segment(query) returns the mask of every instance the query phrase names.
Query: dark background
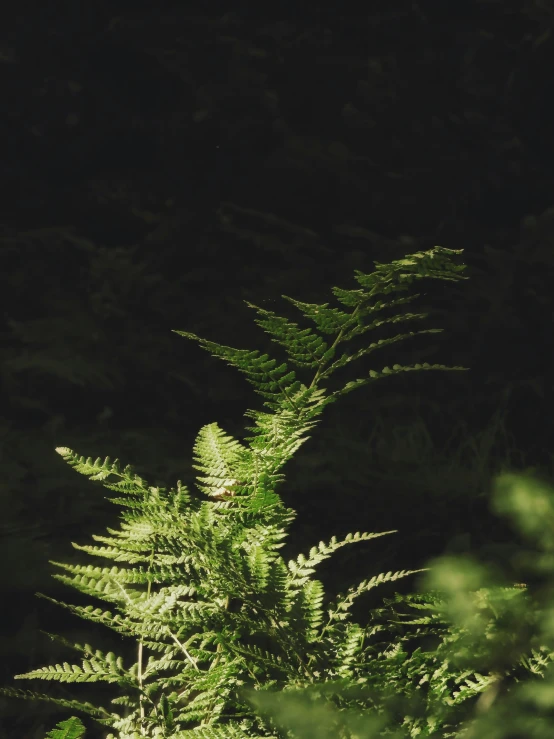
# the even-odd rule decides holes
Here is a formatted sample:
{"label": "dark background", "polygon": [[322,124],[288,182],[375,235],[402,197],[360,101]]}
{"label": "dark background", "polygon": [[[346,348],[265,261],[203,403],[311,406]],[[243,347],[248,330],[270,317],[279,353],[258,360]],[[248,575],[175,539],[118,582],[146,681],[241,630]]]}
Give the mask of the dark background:
{"label": "dark background", "polygon": [[[65,445],[86,456],[119,458],[152,483],[172,486],[179,478],[196,492],[190,454],[199,427],[214,421],[239,438],[245,437],[243,412],[263,403],[241,375],[170,330],[188,330],[222,344],[282,354],[254,322],[245,300],[299,319],[280,295],[335,305],[331,286],[354,288],[353,274],[436,245],[462,249],[468,282],[422,284],[418,308],[432,312],[419,328],[440,327],[446,331],[393,346],[333,380],[336,386],[386,365],[428,362],[471,367],[469,372],[407,373],[358,390],[328,409],[313,437],[287,467],[282,498],[299,513],[283,556],[289,558],[334,534],[395,529],[400,533],[344,549],[319,571],[330,594],[382,571],[416,568],[443,551],[470,551],[492,563],[507,565],[505,551],[518,537],[487,511],[491,482],[498,471],[533,469],[551,481],[553,428],[554,116],[554,3],[516,0],[372,2],[369,11],[341,4],[256,10],[260,6],[204,7],[184,3],[97,2],[18,2],[0,25],[0,139],[3,194],[0,199],[1,375],[0,579],[3,596],[0,683],[109,705],[112,688],[11,680],[14,674],[73,658],[38,632],[40,628],[103,649],[109,637],[34,595],[36,590],[72,603],[90,603],[52,579],[48,560],[80,561],[70,542],[85,543],[117,521],[117,509],[104,500],[105,489],[72,471],[53,450]],[[68,712],[0,697],[1,737],[38,739]],[[380,588],[358,606],[358,620],[385,595],[413,590],[412,578]]]}

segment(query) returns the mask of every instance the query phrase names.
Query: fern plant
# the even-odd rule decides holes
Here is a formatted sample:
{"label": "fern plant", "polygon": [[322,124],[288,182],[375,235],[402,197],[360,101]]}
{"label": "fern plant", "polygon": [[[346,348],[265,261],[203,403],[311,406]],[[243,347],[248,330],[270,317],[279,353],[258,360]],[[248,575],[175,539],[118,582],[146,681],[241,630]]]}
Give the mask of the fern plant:
{"label": "fern plant", "polygon": [[[52,562],[64,572],[54,577],[77,590],[110,604],[110,608],[73,606],[39,594],[84,619],[102,624],[137,642],[136,662],[128,667],[113,653],[105,654],[87,644],[71,644],[50,634],[80,655],[80,664],[65,663],[33,670],[15,678],[78,682],[102,681],[119,685],[122,694],[111,701],[114,706],[124,706],[124,716],[116,710],[6,687],[1,691],[15,697],[49,701],[84,713],[118,733],[119,739],[142,737],[278,737],[273,721],[262,719],[244,697],[246,688],[297,688],[337,680],[351,684],[368,679],[374,658],[363,644],[370,632],[348,620],[354,599],[380,584],[393,581],[423,570],[389,572],[374,576],[333,600],[324,613],[322,583],[312,577],[317,565],[343,546],[393,533],[356,533],[312,547],[307,554],[285,563],[278,553],[296,512],[285,506],[276,489],[285,477],[281,470],[307,439],[326,406],[346,393],[381,378],[409,371],[467,369],[434,364],[387,367],[346,383],[341,389],[326,393],[323,383],[338,369],[381,348],[420,334],[435,333],[442,329],[411,331],[372,343],[356,351],[339,353],[338,347],[380,326],[422,319],[426,314],[408,313],[384,314],[385,309],[405,307],[419,296],[407,294],[412,283],[423,278],[458,281],[466,265],[456,265],[450,257],[462,251],[437,247],[384,265],[377,263],[373,274],[356,273],[359,290],[331,289],[346,310],[288,299],[318,330],[304,329],[273,312],[247,303],[259,313],[256,322],[285,349],[291,364],[313,374],[308,385],[297,379],[295,371],[265,354],[221,345],[183,331],[175,331],[241,370],[263,399],[267,411],[246,411],[254,423],[244,446],[212,422],[200,430],[193,451],[198,487],[205,499],[192,496],[179,480],[174,490],[150,486],[128,466],[121,470],[118,461],[86,459],[64,446],[56,450],[74,469],[116,493],[110,500],[123,508],[119,530],[108,528],[108,536],[93,536],[99,546],[72,544],[77,550],[117,563],[110,567]],[[342,708],[372,705],[365,700],[342,701]]]}
{"label": "fern plant", "polygon": [[[373,634],[378,623],[384,625],[381,634],[394,634],[387,648],[370,656],[371,674],[355,685],[335,680],[298,689],[245,691],[255,709],[275,720],[279,729],[302,739],[331,739],[335,737],[393,737],[397,739],[432,737],[439,739],[546,739],[554,734],[552,707],[554,694],[554,567],[553,552],[554,488],[531,475],[507,473],[496,477],[491,504],[496,513],[511,517],[513,526],[533,544],[533,551],[527,551],[514,544],[512,561],[520,574],[529,575],[536,583],[531,590],[523,583],[506,586],[505,578],[472,558],[443,556],[435,560],[423,576],[421,586],[429,592],[385,599],[389,607],[372,611]],[[371,711],[336,710],[320,698],[338,692],[343,697],[355,694],[373,702]],[[400,604],[429,612],[420,618],[407,621],[395,608]],[[431,649],[407,647],[409,640],[433,637]],[[416,631],[404,632],[406,625],[417,625]]]}

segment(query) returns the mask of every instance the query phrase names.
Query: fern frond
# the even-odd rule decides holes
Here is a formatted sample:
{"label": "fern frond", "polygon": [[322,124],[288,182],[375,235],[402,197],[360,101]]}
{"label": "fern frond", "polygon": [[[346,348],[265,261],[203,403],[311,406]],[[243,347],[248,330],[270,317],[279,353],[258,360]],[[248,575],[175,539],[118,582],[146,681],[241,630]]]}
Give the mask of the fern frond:
{"label": "fern frond", "polygon": [[56,574],[52,576],[59,581],[76,589],[85,594],[97,597],[105,601],[113,603],[120,603],[127,600],[144,600],[144,594],[123,586],[129,583],[143,584],[148,582],[148,578],[139,570],[122,570],[118,568],[97,568],[90,566],[66,565],[51,560],[50,562],[55,565],[74,573],[72,578]]}
{"label": "fern frond", "polygon": [[15,676],[16,679],[37,679],[55,680],[61,682],[92,682],[103,681],[123,685],[134,684],[123,666],[121,657],[117,657],[111,652],[105,654],[97,650],[92,658],[83,660],[82,666],[66,663],[43,667]]}
{"label": "fern frond", "polygon": [[[285,318],[272,311],[267,310],[246,301],[247,306],[254,309],[264,318],[255,319],[255,323],[262,327],[266,333],[273,335],[273,341],[283,346],[286,350],[291,362],[301,367],[317,368],[321,362],[327,361],[334,355],[334,349],[329,347],[322,337],[315,335],[311,328],[299,329],[297,324],[290,322]],[[341,329],[351,318],[346,314],[341,314],[336,316],[335,328]],[[296,305],[307,305],[283,296],[286,299]]]}
{"label": "fern frond", "polygon": [[315,566],[332,555],[335,551],[348,544],[366,541],[393,533],[397,533],[395,529],[390,531],[375,533],[359,532],[347,534],[343,540],[338,542],[334,535],[328,544],[320,541],[317,547],[311,547],[308,560],[303,554],[299,554],[296,561],[292,560],[288,561],[288,567],[293,576],[292,583],[297,582],[303,583],[309,575],[315,571]]}
{"label": "fern frond", "polygon": [[344,618],[344,614],[350,609],[353,604],[354,600],[362,594],[372,589],[385,582],[391,582],[407,576],[428,570],[430,568],[423,568],[418,570],[408,571],[402,571],[382,573],[367,580],[362,581],[359,585],[354,588],[349,588],[346,595],[340,595],[330,604],[332,607],[328,609],[329,619],[329,623],[336,619]]}
{"label": "fern frond", "polygon": [[118,633],[128,633],[132,625],[130,621],[122,616],[114,616],[108,611],[102,611],[102,609],[91,606],[74,606],[55,599],[40,593],[36,593],[37,597],[47,600],[59,606],[84,619],[93,621],[107,626]]}
{"label": "fern frond", "polygon": [[203,473],[204,477],[196,477],[203,485],[197,484],[200,490],[208,494],[216,494],[225,490],[229,491],[240,482],[236,479],[239,465],[247,453],[246,449],[235,439],[221,430],[215,422],[202,428],[197,436],[193,449],[193,457],[195,462],[192,466]]}
{"label": "fern frond", "polygon": [[[57,447],[56,452],[62,456],[67,463],[80,473],[88,476],[92,479],[102,480],[107,478],[111,474],[121,474],[117,458],[112,464],[109,457],[106,457],[103,464],[99,457],[93,462],[91,457],[87,458],[78,455],[70,449],[66,447]],[[126,470],[132,469],[127,466]]]}
{"label": "fern frond", "polygon": [[194,339],[203,347],[211,352],[212,356],[220,357],[246,375],[247,379],[255,388],[257,393],[268,399],[265,404],[273,410],[277,410],[281,407],[279,401],[285,401],[302,387],[302,383],[296,380],[294,371],[289,371],[285,363],[278,365],[276,360],[272,359],[266,354],[260,354],[259,350],[248,351],[219,344],[203,339],[192,333],[174,330],[174,332],[186,338]]}
{"label": "fern frond", "polygon": [[[421,319],[427,314],[405,314],[376,320],[364,326],[365,317],[392,305],[404,305],[416,296],[404,297],[389,303],[374,300],[376,295],[405,291],[412,281],[425,277],[454,280],[465,279],[460,274],[466,266],[452,264],[449,257],[462,251],[436,247],[428,252],[419,252],[387,265],[378,264],[376,273],[369,275],[356,271],[356,279],[363,289],[348,292],[334,287],[333,292],[339,301],[354,310],[349,313],[323,305],[307,304],[282,296],[315,322],[320,333],[336,334],[331,346],[311,329],[302,329],[285,318],[247,302],[259,315],[256,321],[275,342],[284,346],[291,362],[300,367],[314,370],[315,374],[309,386],[296,379],[296,374],[287,365],[258,352],[234,348],[203,339],[190,332],[174,330],[177,334],[193,340],[216,356],[237,367],[265,400],[264,404],[273,414],[265,414],[250,411],[245,414],[255,419],[254,436],[248,438],[251,455],[246,454],[237,442],[226,436],[228,458],[218,456],[218,478],[209,484],[222,483],[216,490],[228,490],[224,483],[244,484],[252,480],[241,480],[256,469],[256,491],[265,478],[265,496],[270,496],[281,479],[276,473],[307,439],[306,435],[326,406],[341,395],[376,379],[412,370],[463,370],[467,368],[427,364],[404,367],[396,365],[391,369],[387,366],[380,372],[371,370],[368,378],[349,382],[343,389],[327,395],[317,384],[328,378],[336,370],[378,349],[420,334],[438,332],[439,328],[401,334],[375,342],[351,355],[345,353],[332,364],[338,345],[381,325]],[[210,469],[211,453],[221,454],[223,448],[215,450],[205,444],[197,450],[200,459],[196,462],[203,471]],[[218,438],[216,429],[212,427],[213,443]],[[241,462],[243,470],[237,474]]]}
{"label": "fern frond", "polygon": [[46,735],[45,739],[82,739],[85,732],[85,728],[80,720],[75,717],[71,717],[71,718],[61,722]]}
{"label": "fern frond", "polygon": [[419,364],[408,366],[403,366],[396,364],[391,368],[387,367],[383,368],[382,372],[370,370],[368,378],[363,378],[347,382],[342,389],[332,394],[333,397],[346,394],[358,388],[380,379],[393,376],[402,372],[436,370],[442,371],[459,370],[466,370],[467,368],[455,366],[451,367],[437,364],[433,365],[427,363]]}
{"label": "fern frond", "polygon": [[37,693],[33,691],[19,689],[7,687],[0,687],[0,693],[12,697],[27,700],[51,703],[68,709],[80,711],[109,726],[114,719],[118,718],[117,714],[113,714],[102,707],[94,706],[91,703],[52,697],[46,694]]}
{"label": "fern frond", "polygon": [[[308,303],[294,299],[289,296],[281,296],[303,313],[305,317],[313,321],[320,332],[327,334],[343,334],[345,341],[350,335],[348,329],[359,330],[362,325],[361,318],[358,314],[348,313],[336,308],[328,308],[329,303],[317,304]],[[350,291],[332,287],[332,291],[339,300],[350,307],[358,308],[368,296],[362,291]],[[413,295],[392,300],[387,302],[379,301],[364,306],[367,315],[409,303],[418,298],[420,294]],[[402,320],[401,316],[396,315],[385,319],[374,325],[383,325],[389,322],[393,323]],[[348,303],[340,299],[351,295],[351,299],[347,297]],[[248,304],[257,310],[262,310],[257,306]]]}

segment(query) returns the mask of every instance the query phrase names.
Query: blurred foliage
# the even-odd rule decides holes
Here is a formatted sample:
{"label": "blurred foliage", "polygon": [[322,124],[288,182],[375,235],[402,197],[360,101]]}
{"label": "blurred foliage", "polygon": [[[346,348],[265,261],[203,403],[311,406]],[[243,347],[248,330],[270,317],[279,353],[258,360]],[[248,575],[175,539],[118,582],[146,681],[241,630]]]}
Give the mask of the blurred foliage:
{"label": "blurred foliage", "polygon": [[[419,577],[419,593],[406,598],[385,599],[386,607],[374,611],[366,633],[370,639],[379,624],[386,630],[379,635],[388,650],[375,654],[371,679],[358,681],[358,686],[345,679],[282,690],[244,690],[249,701],[265,719],[271,719],[281,731],[292,731],[295,739],[376,737],[389,736],[404,739],[415,737],[470,739],[527,737],[531,739],[545,739],[553,734],[552,699],[554,691],[552,608],[554,488],[534,475],[503,474],[495,479],[491,498],[494,512],[509,519],[516,535],[510,549],[511,557],[495,570],[471,556],[442,556],[428,563],[430,568]],[[513,583],[514,576],[527,582]]]}

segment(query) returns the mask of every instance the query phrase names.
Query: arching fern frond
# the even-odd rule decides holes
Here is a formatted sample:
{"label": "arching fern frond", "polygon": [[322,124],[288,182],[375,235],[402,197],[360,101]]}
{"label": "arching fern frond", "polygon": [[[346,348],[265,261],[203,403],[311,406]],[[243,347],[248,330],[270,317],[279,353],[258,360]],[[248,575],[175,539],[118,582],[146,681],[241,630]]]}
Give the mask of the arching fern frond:
{"label": "arching fern frond", "polygon": [[[374,342],[352,353],[344,352],[336,359],[338,346],[383,325],[423,319],[428,314],[402,313],[367,321],[368,317],[379,314],[386,308],[404,306],[418,295],[406,296],[389,301],[376,300],[376,296],[405,292],[414,280],[426,278],[455,281],[466,278],[461,275],[466,265],[453,263],[451,257],[462,252],[437,246],[427,252],[418,252],[387,265],[377,264],[377,271],[369,275],[356,270],[356,279],[361,286],[358,290],[331,289],[338,301],[352,310],[348,312],[322,305],[304,303],[283,295],[285,299],[302,312],[317,327],[303,329],[286,318],[248,302],[248,306],[259,314],[255,321],[278,344],[284,347],[291,363],[302,369],[312,371],[312,377],[302,382],[288,365],[256,350],[237,349],[201,338],[190,332],[175,330],[177,334],[193,340],[213,355],[239,369],[264,399],[264,406],[272,412],[247,411],[245,415],[254,419],[255,425],[248,428],[254,435],[247,438],[249,449],[240,448],[237,441],[226,440],[228,454],[233,454],[220,469],[220,480],[237,480],[231,473],[234,464],[241,467],[238,484],[251,482],[255,470],[255,488],[259,493],[260,481],[265,480],[265,494],[261,500],[267,502],[277,484],[283,479],[276,474],[305,441],[326,406],[342,395],[375,380],[409,371],[434,370],[462,371],[468,368],[425,363],[406,366],[384,367],[381,371],[370,370],[367,377],[347,382],[343,388],[327,394],[321,384],[339,369],[377,350],[416,336],[439,332],[443,329],[428,329],[403,333]],[[199,440],[197,465],[202,469],[210,468],[213,458],[215,435],[208,444],[205,433]],[[240,479],[250,475],[246,482]]]}

